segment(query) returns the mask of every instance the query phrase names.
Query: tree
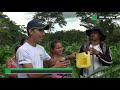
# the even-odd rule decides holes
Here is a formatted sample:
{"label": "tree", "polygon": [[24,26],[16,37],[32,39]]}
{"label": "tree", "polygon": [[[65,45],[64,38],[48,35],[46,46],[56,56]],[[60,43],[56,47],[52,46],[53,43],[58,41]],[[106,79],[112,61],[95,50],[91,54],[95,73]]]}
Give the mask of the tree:
{"label": "tree", "polygon": [[[79,45],[83,44],[86,40],[85,35],[85,33],[79,30],[78,30],[72,29],[74,30],[64,31],[60,31],[53,33],[46,33],[46,35],[44,39],[46,40],[43,40],[42,44],[44,47],[46,42],[50,42],[54,40],[55,39],[56,39],[60,40],[64,42],[64,41],[68,43],[69,45],[73,45],[71,44],[75,43]],[[64,44],[63,43],[63,45],[64,45]]]}
{"label": "tree", "polygon": [[66,26],[67,22],[66,22],[64,17],[63,16],[63,12],[39,12],[35,13],[35,14],[33,18],[38,18],[42,20],[40,21],[44,21],[42,22],[50,25],[49,33],[52,29],[54,29],[54,25],[57,24],[61,27],[63,27],[63,25]]}
{"label": "tree", "polygon": [[4,15],[1,11],[0,16],[0,45],[11,45],[16,44],[19,40],[20,42],[20,39],[24,36],[26,35],[22,34],[20,30],[22,29],[17,25],[16,24],[16,23],[9,19],[10,18],[6,15]]}
{"label": "tree", "polygon": [[92,28],[94,26],[99,26],[104,29],[104,31],[107,35],[107,41],[110,42],[112,40],[111,44],[113,41],[113,43],[116,42],[112,39],[115,39],[113,38],[117,36],[118,38],[118,34],[116,33],[119,33],[120,28],[117,22],[116,23],[117,19],[112,20],[114,19],[102,19],[92,20],[91,16],[92,17],[94,15],[98,16],[96,17],[102,16],[107,17],[105,16],[116,17],[120,16],[120,12],[76,12],[76,17],[79,17],[80,21],[80,25],[86,27],[88,29]]}

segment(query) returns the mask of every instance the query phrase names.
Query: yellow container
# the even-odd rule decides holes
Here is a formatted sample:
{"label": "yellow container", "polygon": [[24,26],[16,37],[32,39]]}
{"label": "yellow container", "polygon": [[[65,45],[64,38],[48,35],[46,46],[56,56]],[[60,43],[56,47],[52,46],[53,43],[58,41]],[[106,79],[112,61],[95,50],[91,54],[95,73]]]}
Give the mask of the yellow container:
{"label": "yellow container", "polygon": [[89,50],[87,55],[85,52],[81,53],[77,53],[76,56],[76,64],[77,68],[87,68],[91,66],[90,55],[90,53]]}

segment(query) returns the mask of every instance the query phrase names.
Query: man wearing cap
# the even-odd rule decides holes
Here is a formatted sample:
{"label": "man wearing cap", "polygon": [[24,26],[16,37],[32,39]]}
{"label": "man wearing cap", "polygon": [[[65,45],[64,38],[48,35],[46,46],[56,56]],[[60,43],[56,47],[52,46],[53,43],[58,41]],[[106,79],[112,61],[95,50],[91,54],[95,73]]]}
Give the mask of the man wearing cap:
{"label": "man wearing cap", "polygon": [[[29,37],[28,38],[27,42],[25,43],[18,49],[16,54],[17,64],[19,68],[43,68],[43,60],[50,60],[52,64],[53,63],[56,64],[57,67],[57,64],[60,64],[64,66],[62,67],[66,67],[64,63],[63,62],[59,62],[55,63],[55,60],[52,60],[50,56],[46,53],[45,49],[40,45],[37,44],[37,43],[42,41],[45,35],[44,30],[48,30],[49,29],[49,25],[46,25],[42,23],[39,19],[34,19],[30,21],[27,25],[27,32]],[[24,74],[20,73],[22,74],[18,74],[18,78],[39,78],[44,77],[49,75],[45,74]],[[50,67],[52,68],[56,67],[54,65],[54,67]]]}
{"label": "man wearing cap", "polygon": [[[90,51],[91,57],[91,66],[89,68],[85,69],[81,69],[81,75],[86,76],[90,75],[91,73],[99,67],[104,66],[110,66],[112,63],[111,57],[111,53],[110,48],[103,43],[103,42],[106,38],[106,36],[103,32],[103,30],[99,27],[93,27],[92,29],[88,30],[86,30],[86,34],[90,37],[90,42],[89,42],[86,44],[81,46],[79,50],[79,53],[84,52]],[[100,73],[97,75],[97,76],[102,75]],[[96,76],[93,77],[94,79]]]}

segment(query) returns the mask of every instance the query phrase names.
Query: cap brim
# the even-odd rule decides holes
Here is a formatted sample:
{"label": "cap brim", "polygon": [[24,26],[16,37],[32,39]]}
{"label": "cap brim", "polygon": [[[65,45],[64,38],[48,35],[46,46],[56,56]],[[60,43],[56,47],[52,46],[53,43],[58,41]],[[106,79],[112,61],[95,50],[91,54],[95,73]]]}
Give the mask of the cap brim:
{"label": "cap brim", "polygon": [[49,30],[50,26],[49,25],[45,25],[42,27],[37,28],[40,29]]}
{"label": "cap brim", "polygon": [[50,26],[49,25],[45,25],[43,29],[45,30],[49,30]]}
{"label": "cap brim", "polygon": [[33,29],[38,29],[49,30],[50,26],[48,25],[42,25],[44,26],[36,27],[31,28]]}

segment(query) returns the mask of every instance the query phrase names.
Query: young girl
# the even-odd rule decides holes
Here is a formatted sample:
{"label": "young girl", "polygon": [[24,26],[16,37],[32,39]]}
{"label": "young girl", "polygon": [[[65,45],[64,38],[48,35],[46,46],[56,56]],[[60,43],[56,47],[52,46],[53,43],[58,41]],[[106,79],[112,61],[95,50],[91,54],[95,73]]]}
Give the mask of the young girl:
{"label": "young girl", "polygon": [[[14,57],[7,60],[6,63],[6,68],[17,68],[16,60],[15,55]],[[11,78],[17,78],[17,75],[15,74],[8,74],[8,77]],[[21,46],[17,46],[15,49],[14,54],[16,54],[17,49]]]}
{"label": "young girl", "polygon": [[[55,40],[51,42],[50,49],[50,55],[52,59],[56,60],[56,63],[60,63],[58,64],[54,65],[56,64],[52,65],[50,62],[46,61],[44,63],[44,67],[50,68],[48,67],[60,68],[64,68],[69,66],[70,64],[70,60],[65,61],[64,65],[61,64],[60,60],[64,59],[64,55],[62,55],[63,51],[63,49],[61,41],[57,40]],[[53,73],[52,78],[60,78],[64,77],[64,74],[54,74]]]}

